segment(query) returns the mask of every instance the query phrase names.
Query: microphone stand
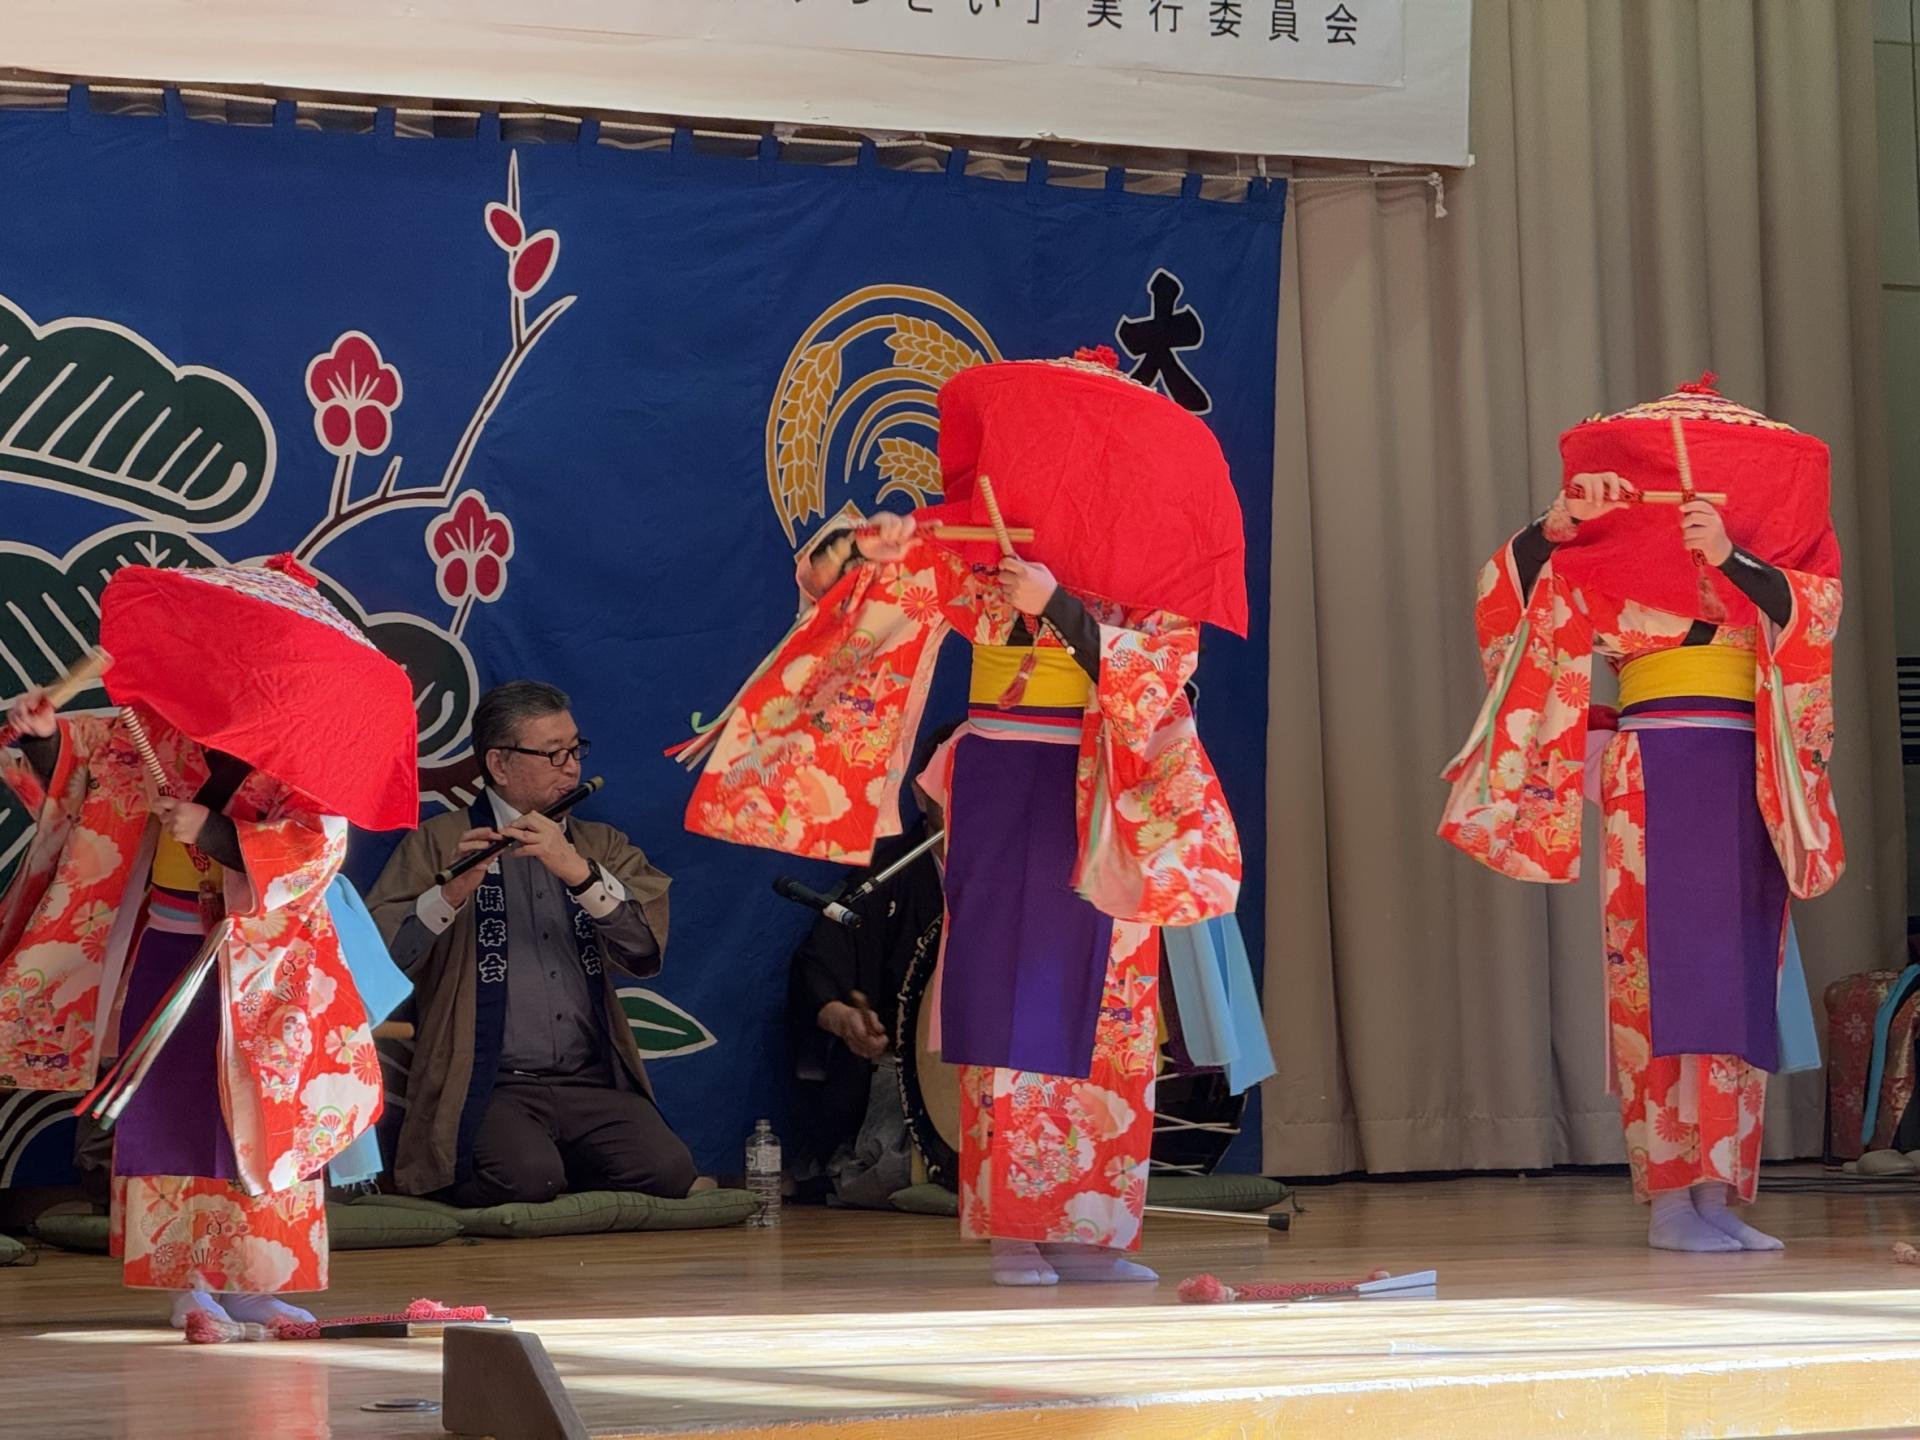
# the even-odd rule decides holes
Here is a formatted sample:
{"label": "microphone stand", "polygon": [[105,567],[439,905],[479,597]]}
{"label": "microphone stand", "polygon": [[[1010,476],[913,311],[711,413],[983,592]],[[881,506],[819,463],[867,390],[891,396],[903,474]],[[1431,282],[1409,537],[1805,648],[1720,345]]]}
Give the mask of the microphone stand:
{"label": "microphone stand", "polygon": [[942,829],[931,834],[883,870],[875,874],[850,892],[842,894],[838,889],[822,895],[786,876],[775,878],[773,889],[782,897],[812,909],[838,924],[849,928],[858,927],[861,918],[851,908],[945,840],[946,831]]}

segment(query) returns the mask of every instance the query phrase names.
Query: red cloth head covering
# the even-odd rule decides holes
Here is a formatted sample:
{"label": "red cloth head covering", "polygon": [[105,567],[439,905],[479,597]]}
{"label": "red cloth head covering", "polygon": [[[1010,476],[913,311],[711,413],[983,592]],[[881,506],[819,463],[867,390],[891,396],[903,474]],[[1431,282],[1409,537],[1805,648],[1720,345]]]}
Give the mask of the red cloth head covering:
{"label": "red cloth head covering", "polygon": [[[1642,490],[1677,490],[1682,487],[1671,422],[1681,420],[1695,491],[1726,493],[1721,511],[1730,539],[1744,550],[1778,567],[1838,577],[1841,557],[1829,514],[1829,451],[1824,442],[1717,394],[1710,374],[1667,395],[1610,416],[1596,417],[1565,431],[1560,442],[1565,481],[1584,473],[1615,472]],[[1583,524],[1573,540],[1557,548],[1554,565],[1560,575],[1585,587],[1669,613],[1706,619],[1698,573],[1682,540],[1677,506],[1636,503]],[[1725,609],[1726,624],[1753,624],[1756,608],[1726,577],[1709,567],[1705,573]]]}
{"label": "red cloth head covering", "polygon": [[411,828],[418,822],[417,727],[411,683],[405,671],[383,653],[319,591],[315,577],[282,555],[261,566],[166,570],[132,565],[115,572],[102,593],[100,639],[112,662],[104,679],[109,696],[117,705],[141,704],[201,745],[224,751],[306,794],[326,811],[369,829]]}
{"label": "red cloth head covering", "polygon": [[[1046,565],[1070,591],[1132,607],[1165,610],[1245,636],[1248,620],[1243,520],[1226,461],[1208,425],[1172,400],[1118,372],[1113,352],[1103,347],[1065,360],[991,363],[962,370],[940,390],[940,451],[945,499],[921,518],[950,524],[987,525],[990,519],[974,479],[988,476],[1008,526],[1032,526],[1036,539],[1016,547],[1024,557]],[[977,563],[991,564],[999,553],[993,545],[955,546]]]}

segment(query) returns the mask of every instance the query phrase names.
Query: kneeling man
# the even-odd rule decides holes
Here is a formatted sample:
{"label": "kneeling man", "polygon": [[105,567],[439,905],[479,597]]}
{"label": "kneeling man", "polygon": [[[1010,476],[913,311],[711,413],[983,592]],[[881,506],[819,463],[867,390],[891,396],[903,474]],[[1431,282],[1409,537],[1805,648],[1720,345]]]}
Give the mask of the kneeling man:
{"label": "kneeling man", "polygon": [[[604,824],[573,818],[547,819],[538,812],[579,784],[586,750],[563,691],[535,681],[516,681],[488,691],[475,709],[474,740],[486,787],[471,809],[431,818],[401,841],[368,902],[396,962],[414,982],[415,1043],[393,1169],[396,1189],[466,1207],[551,1200],[561,1192],[611,1188],[668,1197],[686,1196],[697,1177],[694,1161],[656,1106],[639,1051],[615,996],[612,968],[641,979],[659,973],[667,931],[669,882],[624,835]],[[498,859],[437,887],[433,876],[465,852],[483,848],[504,836],[518,843]]]}

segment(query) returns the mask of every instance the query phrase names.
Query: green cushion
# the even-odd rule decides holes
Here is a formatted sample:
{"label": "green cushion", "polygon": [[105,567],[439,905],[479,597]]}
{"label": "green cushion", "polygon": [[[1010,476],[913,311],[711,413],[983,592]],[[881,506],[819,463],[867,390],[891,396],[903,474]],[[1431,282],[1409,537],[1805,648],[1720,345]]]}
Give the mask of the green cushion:
{"label": "green cushion", "polygon": [[889,1199],[894,1209],[913,1214],[953,1217],[958,1216],[958,1198],[956,1193],[934,1183],[922,1183],[894,1192]]}
{"label": "green cushion", "polygon": [[[1263,1211],[1284,1201],[1289,1192],[1283,1183],[1257,1176],[1219,1174],[1206,1176],[1162,1175],[1150,1177],[1147,1194],[1148,1204],[1187,1208],[1245,1212]],[[956,1193],[931,1183],[907,1187],[889,1197],[894,1208],[907,1213],[942,1216],[958,1216],[958,1199]]]}
{"label": "green cushion", "polygon": [[24,1243],[9,1235],[0,1234],[0,1267],[10,1266],[20,1263],[28,1257],[28,1248]]}
{"label": "green cushion", "polygon": [[432,1246],[454,1238],[462,1233],[462,1224],[454,1217],[409,1208],[383,1207],[334,1202],[327,1206],[327,1226],[330,1249],[339,1251]]}
{"label": "green cushion", "polygon": [[1194,1176],[1169,1174],[1149,1177],[1147,1203],[1154,1205],[1239,1212],[1255,1212],[1268,1209],[1283,1202],[1289,1194],[1289,1188],[1281,1182],[1254,1175],[1220,1174]]}
{"label": "green cushion", "polygon": [[40,1241],[58,1248],[89,1253],[107,1253],[109,1246],[109,1219],[107,1215],[85,1214],[48,1214],[40,1217],[34,1224],[33,1233]]}
{"label": "green cushion", "polygon": [[494,1238],[546,1237],[597,1233],[720,1228],[744,1223],[758,1203],[748,1191],[715,1189],[673,1200],[627,1192],[585,1192],[563,1195],[550,1202],[511,1204],[466,1211],[428,1199],[384,1195],[361,1197],[354,1206],[414,1211],[452,1218],[466,1234]]}

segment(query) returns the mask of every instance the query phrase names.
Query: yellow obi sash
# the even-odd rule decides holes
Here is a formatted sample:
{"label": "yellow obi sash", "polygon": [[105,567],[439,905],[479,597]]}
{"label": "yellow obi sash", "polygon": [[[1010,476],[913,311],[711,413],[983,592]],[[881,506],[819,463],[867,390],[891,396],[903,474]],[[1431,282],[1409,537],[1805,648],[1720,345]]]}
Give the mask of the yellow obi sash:
{"label": "yellow obi sash", "polygon": [[1752,702],[1756,692],[1756,662],[1753,650],[1725,645],[1695,645],[1677,647],[1634,658],[1621,669],[1619,677],[1619,701],[1622,709],[1652,701],[1692,697]]}
{"label": "yellow obi sash", "polygon": [[1014,682],[1024,661],[1033,656],[1035,662],[1019,706],[1042,708],[1085,708],[1090,692],[1089,676],[1066,650],[1056,647],[977,646],[973,646],[969,703],[977,705],[994,705],[1005,695]]}
{"label": "yellow obi sash", "polygon": [[222,884],[222,866],[204,856],[198,866],[186,847],[170,835],[162,832],[152,861],[151,882],[156,887],[186,894],[194,894],[201,889],[203,882],[217,888]]}

